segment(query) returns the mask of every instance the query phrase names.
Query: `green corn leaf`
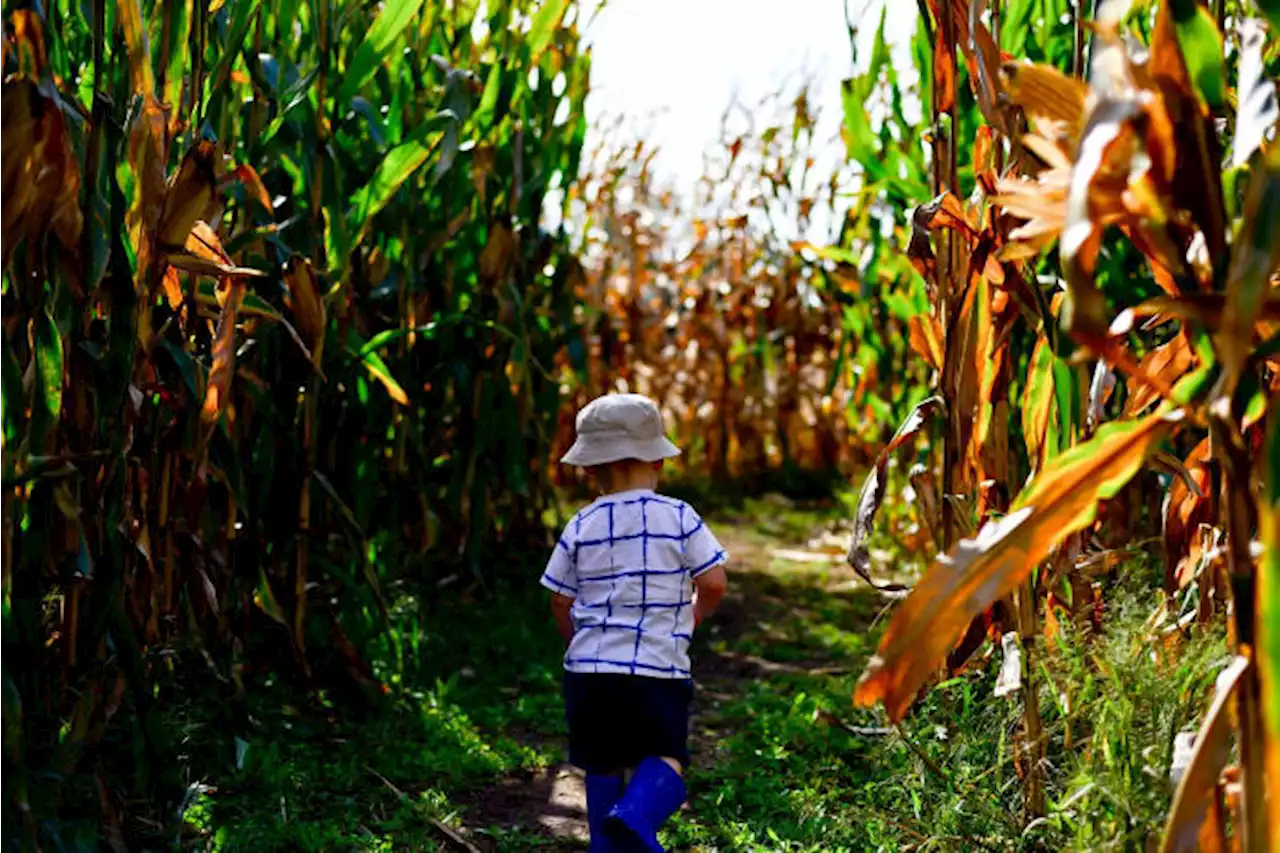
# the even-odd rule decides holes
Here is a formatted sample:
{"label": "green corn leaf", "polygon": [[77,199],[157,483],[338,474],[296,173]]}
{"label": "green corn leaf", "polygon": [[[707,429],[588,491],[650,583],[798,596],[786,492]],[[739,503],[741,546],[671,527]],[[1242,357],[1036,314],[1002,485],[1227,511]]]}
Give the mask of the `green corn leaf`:
{"label": "green corn leaf", "polygon": [[856,161],[862,168],[869,182],[878,182],[887,176],[888,172],[879,153],[877,143],[870,116],[867,110],[864,78],[853,78],[842,83],[841,92],[844,114],[844,135],[850,158]]}
{"label": "green corn leaf", "polygon": [[403,405],[408,405],[408,397],[404,390],[391,374],[387,365],[377,353],[368,349],[365,341],[353,330],[348,329],[347,346],[348,353],[360,361],[367,371],[385,387],[392,399]]}
{"label": "green corn leaf", "polygon": [[1046,338],[1038,339],[1031,356],[1021,410],[1022,428],[1028,456],[1035,464],[1039,461],[1047,447],[1057,443],[1048,441],[1050,422],[1055,395],[1054,390],[1054,365],[1056,358]]}
{"label": "green corn leaf", "polygon": [[15,457],[14,453],[21,439],[26,407],[22,379],[22,371],[17,361],[15,349],[8,345],[4,350],[4,361],[0,384],[0,421],[3,425],[5,476],[9,476]]}
{"label": "green corn leaf", "polygon": [[444,128],[457,121],[455,114],[446,110],[437,113],[415,131],[400,145],[388,153],[369,182],[352,196],[345,232],[356,235],[349,245],[334,244],[339,254],[330,256],[331,265],[344,257],[361,242],[367,234],[377,213],[383,209],[403,184],[431,155],[440,145]]}
{"label": "green corn leaf", "polygon": [[253,596],[254,602],[261,610],[274,620],[284,626],[289,627],[289,621],[285,612],[274,593],[270,582],[263,569],[259,569],[259,582]]}
{"label": "green corn leaf", "polygon": [[1078,423],[1079,397],[1076,380],[1076,375],[1066,360],[1054,355],[1052,361],[1053,383],[1057,414],[1056,430],[1057,442],[1047,442],[1046,447],[1045,460],[1052,459],[1062,450],[1069,446],[1075,433],[1075,428]]}
{"label": "green corn leaf", "polygon": [[278,39],[285,39],[292,38],[292,29],[294,21],[298,19],[298,12],[303,0],[279,0],[275,15]]}
{"label": "green corn leaf", "polygon": [[265,147],[278,133],[293,110],[307,100],[310,88],[319,71],[318,64],[297,80],[282,93],[278,100],[280,106],[275,116],[260,137],[250,142],[259,148]]}
{"label": "green corn leaf", "polygon": [[220,50],[217,60],[205,82],[204,103],[208,102],[213,93],[221,92],[227,84],[234,61],[239,55],[253,18],[260,4],[260,0],[236,0],[227,39],[219,45]]}
{"label": "green corn leaf", "polygon": [[1226,102],[1226,68],[1223,52],[1223,41],[1212,12],[1209,8],[1193,0],[1165,0],[1171,3],[1177,37],[1186,63],[1188,72],[1202,99],[1215,111],[1219,110]]}
{"label": "green corn leaf", "polygon": [[[239,310],[242,315],[262,317],[278,321],[283,320],[283,315],[267,301],[250,292],[246,292]],[[217,306],[216,284],[206,279],[199,282],[196,289],[196,296],[199,302],[209,306]]]}
{"label": "green corn leaf", "polygon": [[1258,7],[1267,18],[1270,24],[1270,29],[1273,34],[1280,33],[1280,0],[1257,0]]}
{"label": "green corn leaf", "polygon": [[492,117],[497,106],[499,97],[504,69],[502,63],[495,63],[491,68],[478,106],[472,117],[472,121],[481,126],[486,125]]}
{"label": "green corn leaf", "polygon": [[[1263,467],[1263,486],[1258,508],[1259,517],[1258,524],[1264,550],[1258,569],[1257,588],[1257,610],[1258,642],[1256,656],[1260,686],[1265,735],[1264,772],[1268,779],[1280,778],[1280,418],[1273,409],[1277,402],[1274,398]],[[1273,834],[1280,828],[1272,827]]]}
{"label": "green corn leaf", "polygon": [[161,96],[166,104],[170,106],[174,114],[180,114],[185,71],[188,66],[189,38],[192,16],[192,0],[168,0],[163,5],[167,20],[168,42],[168,54],[163,58],[165,71],[164,86]]}
{"label": "green corn leaf", "polygon": [[37,313],[33,321],[33,353],[36,364],[34,394],[31,407],[31,427],[30,450],[33,454],[48,451],[48,440],[57,427],[62,405],[64,356],[62,339],[50,314],[46,310]]}
{"label": "green corn leaf", "polygon": [[[18,686],[9,675],[9,667],[0,662],[0,721],[4,730],[4,761],[13,767],[18,767],[22,761],[23,746],[22,703],[22,693],[18,693]],[[0,617],[4,617],[4,625],[8,620],[8,589],[0,589]]]}
{"label": "green corn leaf", "polygon": [[339,104],[347,104],[389,57],[397,40],[413,18],[421,9],[423,0],[387,0],[383,5],[366,36],[357,49],[344,77],[338,99]]}
{"label": "green corn leaf", "polygon": [[110,204],[115,165],[115,151],[118,143],[108,118],[111,105],[106,99],[97,98],[94,107],[95,120],[86,153],[90,169],[87,179],[92,181],[92,185],[86,186],[88,201],[84,226],[87,230],[88,254],[85,287],[91,291],[97,288],[105,275],[110,258],[112,239],[111,213]]}
{"label": "green corn leaf", "polygon": [[543,53],[550,44],[555,32],[567,11],[571,0],[545,0],[534,17],[529,34],[528,44],[530,55],[530,67],[536,67]]}

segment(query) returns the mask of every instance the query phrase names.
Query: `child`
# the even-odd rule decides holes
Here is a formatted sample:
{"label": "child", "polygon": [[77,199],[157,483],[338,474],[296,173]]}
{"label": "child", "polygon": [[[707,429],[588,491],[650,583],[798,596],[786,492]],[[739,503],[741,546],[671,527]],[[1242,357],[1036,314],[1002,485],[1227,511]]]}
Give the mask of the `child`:
{"label": "child", "polygon": [[686,792],[681,773],[688,760],[687,737],[692,685],[688,650],[693,629],[716,609],[728,585],[723,565],[728,556],[699,516],[687,503],[655,494],[663,461],[681,453],[665,436],[660,411],[651,400],[636,394],[611,394],[592,401],[576,416],[577,439],[561,462],[591,470],[603,495],[571,518],[540,580],[552,593],[551,609],[566,643],[564,689],[570,740],[570,762],[585,770],[591,853],[614,851],[662,851],[656,836],[658,828],[683,804]]}

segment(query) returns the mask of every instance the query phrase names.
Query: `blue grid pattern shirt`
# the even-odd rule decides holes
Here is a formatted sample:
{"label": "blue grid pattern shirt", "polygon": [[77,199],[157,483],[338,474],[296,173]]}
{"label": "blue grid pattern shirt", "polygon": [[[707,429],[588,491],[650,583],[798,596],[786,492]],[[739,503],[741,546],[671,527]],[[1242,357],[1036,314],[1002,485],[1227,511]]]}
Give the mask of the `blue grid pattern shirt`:
{"label": "blue grid pattern shirt", "polygon": [[571,611],[575,631],[564,659],[565,670],[583,673],[619,673],[664,678],[690,678],[689,646],[694,626],[693,579],[727,560],[726,552],[694,509],[684,502],[642,489],[604,496],[575,514],[560,537],[541,579],[542,586],[574,599]]}

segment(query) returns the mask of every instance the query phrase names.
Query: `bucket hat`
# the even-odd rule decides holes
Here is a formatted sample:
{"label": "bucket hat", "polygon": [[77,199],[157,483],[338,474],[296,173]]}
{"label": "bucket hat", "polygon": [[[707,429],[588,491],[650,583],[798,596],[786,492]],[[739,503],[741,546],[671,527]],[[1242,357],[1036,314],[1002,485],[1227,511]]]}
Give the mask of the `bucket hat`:
{"label": "bucket hat", "polygon": [[576,441],[560,461],[565,464],[583,467],[589,467],[629,459],[650,462],[677,456],[682,451],[665,436],[661,414],[656,404],[641,394],[617,393],[596,398],[579,412],[576,419]]}

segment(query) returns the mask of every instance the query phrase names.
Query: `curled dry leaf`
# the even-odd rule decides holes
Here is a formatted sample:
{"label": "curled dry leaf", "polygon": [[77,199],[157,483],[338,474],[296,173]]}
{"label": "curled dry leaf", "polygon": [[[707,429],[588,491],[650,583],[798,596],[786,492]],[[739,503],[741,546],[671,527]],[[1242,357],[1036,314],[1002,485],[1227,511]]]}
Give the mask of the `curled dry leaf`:
{"label": "curled dry leaf", "polygon": [[1009,233],[1007,243],[999,248],[998,259],[1007,261],[1022,260],[1035,257],[1058,240],[1066,221],[1066,200],[1071,177],[1072,160],[1060,144],[1035,133],[1028,133],[1021,138],[1022,146],[1045,165],[1033,178],[1018,176],[999,179],[996,186],[997,192],[992,201],[1010,214],[1026,221]]}
{"label": "curled dry leaf", "polygon": [[[1185,331],[1181,331],[1170,340],[1147,353],[1139,362],[1145,374],[1161,376],[1171,385],[1188,372],[1195,363],[1194,354]],[[1125,416],[1133,416],[1142,412],[1152,403],[1159,399],[1159,395],[1151,385],[1131,376],[1127,384],[1127,397],[1125,405]]]}
{"label": "curled dry leaf", "polygon": [[867,544],[885,489],[888,463],[893,452],[920,432],[925,426],[932,415],[945,409],[943,398],[935,396],[922,401],[912,411],[877,457],[876,463],[864,482],[860,491],[854,521],[854,529],[846,560],[864,580],[874,587],[883,591],[900,591],[905,588],[896,584],[883,585],[874,581],[870,576],[871,560]]}
{"label": "curled dry leaf", "polygon": [[935,38],[933,60],[934,78],[933,87],[935,115],[949,113],[954,110],[956,97],[956,76],[955,53],[952,46],[946,38]]}
{"label": "curled dry leaf", "polygon": [[1229,756],[1229,741],[1230,722],[1225,712],[1231,695],[1250,664],[1247,658],[1237,655],[1219,676],[1215,687],[1213,700],[1196,738],[1193,755],[1183,773],[1166,822],[1161,853],[1189,853],[1199,849],[1198,838],[1211,800],[1216,797],[1217,784]]}
{"label": "curled dry leaf", "polygon": [[236,350],[235,339],[238,311],[245,292],[244,282],[238,275],[228,278],[227,294],[221,313],[213,347],[213,361],[209,374],[201,418],[206,425],[214,426],[225,411],[230,397],[231,386],[235,371],[235,358]]}
{"label": "curled dry leaf", "polygon": [[[1119,312],[1112,322],[1108,333],[1113,337],[1119,337],[1127,334],[1134,329],[1139,319],[1152,318],[1142,325],[1146,328],[1153,328],[1172,319],[1192,320],[1209,331],[1216,332],[1222,328],[1226,297],[1224,293],[1195,293],[1172,297],[1156,297]],[[1280,322],[1280,294],[1273,288],[1261,306],[1257,318],[1260,324]],[[1255,325],[1255,331],[1266,334],[1267,328]]]}
{"label": "curled dry leaf", "polygon": [[1181,479],[1190,491],[1198,497],[1204,498],[1204,492],[1190,470],[1184,463],[1175,456],[1165,451],[1156,451],[1150,459],[1150,468],[1159,470]]}
{"label": "curled dry leaf", "polygon": [[217,194],[217,153],[215,143],[202,139],[188,150],[165,195],[163,208],[157,227],[157,240],[162,246],[169,247],[184,246],[195,223],[203,218]]}
{"label": "curled dry leaf", "polygon": [[908,321],[909,331],[909,343],[912,349],[934,369],[941,369],[943,358],[942,331],[938,320],[931,314],[920,314],[910,317]]}
{"label": "curled dry leaf", "polygon": [[15,10],[10,17],[19,70],[4,81],[1,111],[5,144],[1,154],[3,194],[2,235],[4,264],[8,264],[15,249],[25,241],[37,239],[44,233],[53,232],[64,251],[78,252],[83,220],[79,203],[80,173],[67,131],[65,120],[48,76],[47,61],[40,19],[32,9]]}
{"label": "curled dry leaf", "polygon": [[1005,518],[986,523],[972,539],[962,540],[951,554],[940,557],[936,565],[896,609],[876,654],[867,665],[853,697],[860,706],[882,701],[891,720],[900,720],[921,688],[969,624],[989,606],[1009,594],[1065,538],[1093,521],[1100,501],[1114,496],[1135,474],[1182,414],[1164,408],[1143,419],[1105,424],[1092,439],[1055,458],[1021,493]]}
{"label": "curled dry leaf", "polygon": [[155,98],[144,98],[141,108],[135,117],[129,139],[129,161],[135,176],[133,197],[126,219],[135,249],[141,254],[148,251],[146,242],[154,232],[165,206],[166,190],[166,129],[164,112]]}
{"label": "curled dry leaf", "polygon": [[178,250],[171,250],[165,253],[165,260],[174,267],[188,272],[216,277],[233,276],[265,277],[265,273],[255,269],[236,266],[224,250],[218,237],[211,227],[202,220],[197,220],[190,229],[183,248]]}
{"label": "curled dry leaf", "polygon": [[481,254],[479,263],[481,277],[493,287],[498,283],[502,274],[508,269],[517,248],[517,238],[508,226],[496,223],[490,230],[486,244]]}
{"label": "curled dry leaf", "polygon": [[[1144,70],[1154,82],[1154,88],[1162,95],[1148,112],[1151,120],[1147,134],[1147,147],[1152,156],[1153,166],[1168,196],[1170,209],[1185,211],[1203,236],[1210,257],[1220,257],[1226,249],[1226,227],[1221,178],[1221,157],[1212,114],[1200,95],[1188,69],[1179,30],[1183,23],[1175,23],[1174,2],[1161,2],[1158,8],[1152,34],[1148,61]],[[1211,19],[1207,23],[1217,41],[1216,58],[1221,62],[1221,40]],[[1189,4],[1194,16],[1207,11],[1198,4]]]}
{"label": "curled dry leaf", "polygon": [[1165,497],[1163,509],[1163,537],[1166,573],[1166,590],[1173,591],[1179,588],[1176,569],[1190,548],[1193,536],[1200,524],[1210,520],[1210,503],[1207,497],[1211,489],[1209,440],[1205,437],[1184,459],[1181,467],[1188,472],[1189,478],[1178,477],[1173,480]]}
{"label": "curled dry leaf", "polygon": [[289,261],[285,269],[284,278],[288,288],[287,304],[294,315],[298,329],[313,357],[316,367],[320,365],[323,351],[326,323],[326,311],[318,280],[309,261],[295,254]]}
{"label": "curled dry leaf", "polygon": [[179,310],[184,301],[184,295],[181,284],[180,274],[176,267],[170,266],[166,269],[161,283],[163,292],[170,309],[174,311]]}
{"label": "curled dry leaf", "polygon": [[[1103,39],[1093,59],[1091,106],[1066,194],[1066,215],[1060,248],[1067,293],[1060,320],[1065,329],[1100,338],[1107,328],[1105,300],[1093,279],[1103,228],[1126,214],[1125,198],[1134,183],[1146,180],[1146,172],[1132,168],[1142,143],[1132,125],[1150,99],[1134,85],[1122,45],[1115,39]],[[1139,197],[1146,198],[1150,193],[1142,192]]]}
{"label": "curled dry leaf", "polygon": [[935,258],[929,232],[946,229],[951,230],[963,236],[967,242],[972,243],[979,237],[978,225],[966,210],[963,203],[951,192],[944,192],[930,202],[918,206],[910,212],[911,234],[907,250],[907,255],[914,268],[930,283],[934,280]]}
{"label": "curled dry leaf", "polygon": [[274,214],[274,208],[272,204],[270,195],[256,170],[250,164],[242,164],[228,174],[227,179],[239,181],[245,189],[247,196],[255,200],[268,214]]}
{"label": "curled dry leaf", "polygon": [[[1117,224],[1150,260],[1158,282],[1168,292],[1177,293],[1179,276],[1206,287],[1213,267],[1202,259],[1222,255],[1224,231],[1216,142],[1188,77],[1167,4],[1162,2],[1148,60],[1127,47],[1114,26],[1099,25],[1094,46],[1083,126],[1065,197],[1065,217],[1061,233],[1061,255],[1069,296],[1062,318],[1063,326],[1091,345],[1105,335],[1106,307],[1093,278],[1103,229]],[[1002,201],[1011,212],[1036,216],[1037,226],[1011,236],[1017,248],[1008,250],[1009,255],[1026,257],[1030,249],[1044,247],[1054,220],[1052,208],[1038,210],[1025,187],[1002,187]],[[1008,202],[1025,204],[1031,209],[1018,211]],[[1038,104],[1030,89],[1022,96]],[[1063,108],[1057,122],[1069,112]]]}

